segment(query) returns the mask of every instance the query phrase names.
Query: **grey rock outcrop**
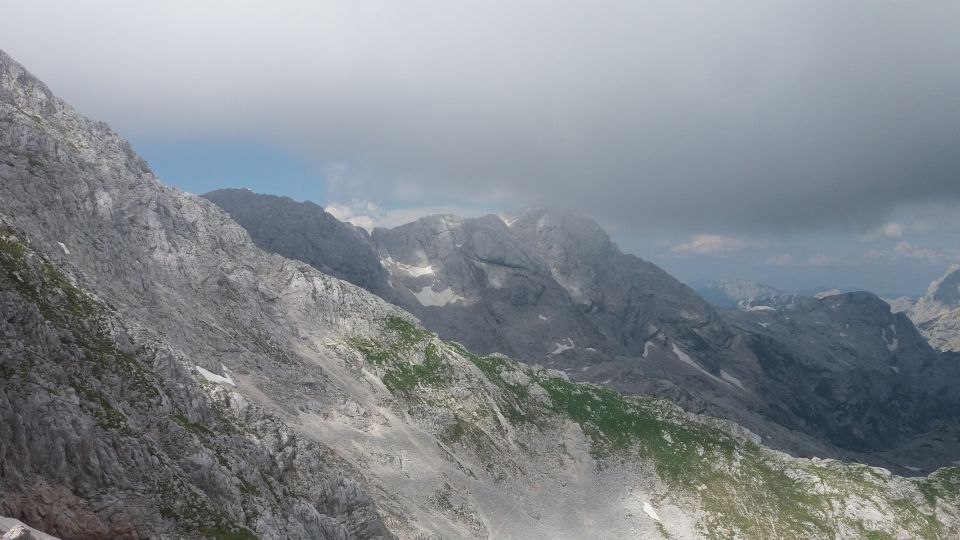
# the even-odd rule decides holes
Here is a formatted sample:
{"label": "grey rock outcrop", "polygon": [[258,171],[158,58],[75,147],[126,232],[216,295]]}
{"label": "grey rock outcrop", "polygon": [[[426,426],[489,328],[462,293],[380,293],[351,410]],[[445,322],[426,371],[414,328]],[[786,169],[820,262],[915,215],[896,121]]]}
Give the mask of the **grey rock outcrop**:
{"label": "grey rock outcrop", "polygon": [[24,524],[18,520],[0,516],[0,533],[2,533],[0,540],[60,540],[60,539],[37,530]]}
{"label": "grey rock outcrop", "polygon": [[[170,348],[162,338],[140,327],[128,327],[113,309],[74,285],[73,279],[36,251],[10,228],[0,229],[0,291],[0,334],[4,335],[0,364],[4,384],[0,388],[0,462],[2,466],[0,510],[65,538],[129,538],[201,533],[211,536],[298,538],[347,538],[362,530],[364,537],[389,537],[370,500],[343,476],[344,468],[315,457],[323,448],[293,435],[278,420],[232,392],[206,393],[203,386],[217,377],[188,362],[181,351]],[[221,365],[215,371],[229,375]]]}
{"label": "grey rock outcrop", "polygon": [[892,312],[897,313],[908,313],[909,317],[909,311],[913,306],[915,302],[914,298],[907,296],[901,296],[896,298],[883,298],[883,300],[889,304]]}
{"label": "grey rock outcrop", "polygon": [[907,313],[928,340],[933,347],[943,351],[960,352],[960,265],[952,265],[944,275],[931,283],[926,294],[910,307]]}

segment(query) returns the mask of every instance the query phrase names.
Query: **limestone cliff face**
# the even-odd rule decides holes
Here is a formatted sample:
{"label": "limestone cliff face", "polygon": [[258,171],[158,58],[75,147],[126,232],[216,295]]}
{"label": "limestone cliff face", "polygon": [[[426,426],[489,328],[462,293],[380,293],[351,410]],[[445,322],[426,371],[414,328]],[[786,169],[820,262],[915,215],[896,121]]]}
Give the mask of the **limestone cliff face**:
{"label": "limestone cliff face", "polygon": [[910,317],[917,325],[933,347],[943,351],[960,352],[960,265],[952,265],[943,276],[931,283],[925,296],[918,300],[907,312]]}
{"label": "limestone cliff face", "polygon": [[[899,537],[951,537],[960,533],[960,483],[956,468],[915,480],[857,464],[791,458],[760,445],[754,435],[729,422],[691,415],[663,401],[625,396],[597,386],[570,382],[562,373],[517,363],[501,356],[480,356],[426,332],[412,315],[354,285],[322,273],[307,264],[261,251],[243,228],[210,201],[163,186],[125,143],[104,125],[82,118],[5,54],[0,56],[0,512],[61,538],[457,538],[660,537],[865,538],[880,531]],[[676,315],[697,322],[699,339],[712,340],[710,312]],[[572,294],[580,270],[546,267],[564,277],[559,293]],[[694,343],[694,336],[664,333],[661,349]],[[405,257],[395,263],[421,269],[424,263]]]}

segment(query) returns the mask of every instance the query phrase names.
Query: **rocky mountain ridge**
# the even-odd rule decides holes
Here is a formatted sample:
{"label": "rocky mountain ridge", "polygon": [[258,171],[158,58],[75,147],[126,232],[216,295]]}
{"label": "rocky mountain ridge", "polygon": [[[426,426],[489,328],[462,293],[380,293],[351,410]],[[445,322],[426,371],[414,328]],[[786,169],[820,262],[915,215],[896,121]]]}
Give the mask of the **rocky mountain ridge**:
{"label": "rocky mountain ridge", "polygon": [[[488,216],[468,220],[455,216],[429,216],[393,229],[375,229],[364,247],[374,253],[398,304],[413,313],[431,330],[483,353],[497,352],[564,371],[572,379],[597,383],[627,393],[666,397],[692,411],[731,419],[760,434],[768,445],[797,454],[864,460],[906,472],[908,466],[928,471],[951,462],[953,442],[938,452],[889,452],[936,429],[940,422],[956,422],[958,366],[918,342],[890,336],[897,327],[903,336],[917,337],[909,321],[891,315],[885,304],[870,294],[802,296],[738,281],[725,288],[748,295],[739,301],[740,309],[759,313],[748,315],[716,310],[690,289],[647,261],[622,253],[595,222],[567,211],[532,207],[509,217]],[[300,245],[313,242],[309,227],[259,214],[250,230],[263,248],[299,259],[297,251],[272,245],[270,238],[297,236]],[[233,189],[228,203],[217,193],[213,197],[244,226],[252,218],[250,209],[270,203],[280,215],[294,215],[306,208],[300,203]],[[794,323],[776,325],[766,312],[779,313]],[[325,249],[337,251],[331,237],[347,238],[342,234],[325,237]],[[834,316],[822,316],[827,304],[839,310]],[[903,347],[891,351],[891,339],[903,339]],[[324,213],[314,205],[310,212]]]}

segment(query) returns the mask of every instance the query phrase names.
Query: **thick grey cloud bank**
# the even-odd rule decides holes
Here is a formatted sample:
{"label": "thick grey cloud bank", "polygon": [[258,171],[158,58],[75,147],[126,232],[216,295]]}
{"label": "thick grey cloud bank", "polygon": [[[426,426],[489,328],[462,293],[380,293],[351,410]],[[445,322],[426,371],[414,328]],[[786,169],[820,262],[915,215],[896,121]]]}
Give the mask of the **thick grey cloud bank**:
{"label": "thick grey cloud bank", "polygon": [[656,224],[690,232],[752,233],[825,228],[867,230],[900,204],[960,199],[960,1],[687,1],[369,2],[43,2],[5,3],[0,21],[0,44],[89,115],[108,120],[120,130],[136,136],[254,137],[307,156],[331,176],[331,197],[403,204],[488,204],[508,207],[533,201],[571,206],[631,229]]}

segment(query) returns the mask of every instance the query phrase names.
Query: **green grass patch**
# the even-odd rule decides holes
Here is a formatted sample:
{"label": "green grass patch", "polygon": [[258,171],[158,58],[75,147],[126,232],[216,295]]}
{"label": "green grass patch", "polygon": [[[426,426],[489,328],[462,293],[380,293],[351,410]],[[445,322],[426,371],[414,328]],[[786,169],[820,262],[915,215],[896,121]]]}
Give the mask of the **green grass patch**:
{"label": "green grass patch", "polygon": [[384,321],[383,325],[385,330],[392,335],[392,336],[400,346],[416,344],[430,338],[431,334],[413,323],[399,316],[388,316]]}
{"label": "green grass patch", "polygon": [[600,462],[616,456],[628,456],[634,452],[640,457],[651,460],[659,475],[670,484],[698,494],[704,506],[717,520],[702,530],[707,535],[726,536],[721,531],[728,530],[730,535],[750,538],[805,537],[818,536],[827,531],[823,521],[824,499],[809,494],[806,486],[791,478],[754,445],[736,439],[719,429],[691,420],[651,401],[622,395],[612,390],[570,382],[561,378],[538,376],[536,380],[550,395],[553,410],[578,424],[592,442],[592,452]]}
{"label": "green grass patch", "polygon": [[396,361],[382,378],[383,383],[392,393],[408,398],[414,397],[416,389],[421,386],[436,387],[440,385],[449,378],[451,369],[448,363],[443,360],[434,344],[429,344],[425,349],[424,354],[425,358],[423,363],[417,364]]}
{"label": "green grass patch", "polygon": [[938,500],[956,501],[960,500],[960,467],[948,467],[940,470],[927,478],[921,479],[917,481],[917,487],[930,505],[935,506]]}
{"label": "green grass patch", "polygon": [[[520,384],[509,381],[503,375],[510,371],[520,371],[519,365],[501,356],[481,356],[473,354],[458,344],[450,343],[447,345],[475,365],[489,381],[505,392],[495,396],[495,400],[505,418],[512,424],[516,425],[525,423],[536,424],[542,420],[542,415],[538,414],[530,404],[530,393],[529,384]],[[524,376],[530,376],[524,372]]]}
{"label": "green grass patch", "polygon": [[[380,342],[365,338],[351,338],[346,342],[359,351],[368,363],[383,370],[380,378],[389,391],[395,395],[410,400],[420,400],[418,389],[440,387],[452,378],[452,369],[443,352],[435,343],[428,341],[432,335],[400,317],[391,316],[383,320],[384,340]],[[413,361],[422,358],[420,362]]]}

